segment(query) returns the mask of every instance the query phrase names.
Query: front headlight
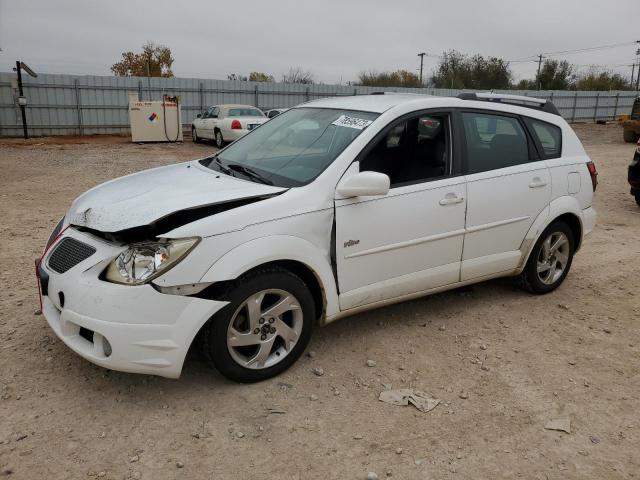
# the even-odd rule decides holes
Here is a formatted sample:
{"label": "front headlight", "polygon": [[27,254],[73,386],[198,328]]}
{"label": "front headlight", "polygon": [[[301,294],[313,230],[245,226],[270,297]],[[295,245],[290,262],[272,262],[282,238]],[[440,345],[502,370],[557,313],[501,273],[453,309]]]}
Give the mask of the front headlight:
{"label": "front headlight", "polygon": [[163,239],[153,242],[143,242],[130,245],[128,249],[119,254],[109,265],[104,276],[107,281],[129,285],[138,285],[143,284],[164,273],[184,258],[196,245],[200,241],[199,237],[179,239]]}

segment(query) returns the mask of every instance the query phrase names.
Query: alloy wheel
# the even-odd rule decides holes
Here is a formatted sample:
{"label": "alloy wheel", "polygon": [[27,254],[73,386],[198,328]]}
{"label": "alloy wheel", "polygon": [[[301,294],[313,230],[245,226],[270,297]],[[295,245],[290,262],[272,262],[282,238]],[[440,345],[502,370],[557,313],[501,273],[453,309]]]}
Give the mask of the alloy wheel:
{"label": "alloy wheel", "polygon": [[562,232],[552,232],[543,242],[540,249],[537,260],[537,273],[540,281],[546,285],[552,285],[561,278],[569,262],[570,248],[569,238]]}
{"label": "alloy wheel", "polygon": [[262,369],[271,367],[282,361],[293,349],[299,340],[303,325],[303,313],[299,301],[291,293],[278,289],[271,289],[258,292],[252,295],[241,304],[232,317],[227,330],[227,346],[230,354],[234,361],[245,368],[254,369]]}

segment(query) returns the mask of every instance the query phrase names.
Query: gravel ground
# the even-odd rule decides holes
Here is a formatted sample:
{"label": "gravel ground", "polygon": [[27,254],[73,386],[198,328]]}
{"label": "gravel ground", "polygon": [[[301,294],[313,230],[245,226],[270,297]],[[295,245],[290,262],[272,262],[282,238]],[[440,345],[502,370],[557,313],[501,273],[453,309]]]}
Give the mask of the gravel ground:
{"label": "gravel ground", "polygon": [[[640,298],[637,294],[640,211],[627,191],[626,170],[634,148],[622,142],[618,126],[578,125],[577,130],[601,174],[595,204],[600,216],[598,226],[579,252],[564,286],[548,296],[536,297],[514,289],[509,279],[497,280],[361,314],[317,330],[310,347],[315,354],[301,358],[293,368],[275,379],[254,385],[234,385],[211,371],[197,353],[190,354],[181,379],[173,380],[107,371],[79,358],[54,337],[42,316],[33,314],[38,305],[33,263],[55,223],[76,196],[97,183],[135,171],[201,156],[215,149],[210,145],[134,145],[121,138],[0,140],[2,244],[0,252],[0,476],[19,479],[49,478],[164,479],[367,478],[368,472],[400,479],[448,478],[627,479],[640,477]],[[443,400],[429,413],[379,402],[378,394],[387,386],[416,388]],[[544,424],[553,419],[570,419],[571,433],[547,430]],[[325,371],[321,377],[312,372],[319,366]]]}

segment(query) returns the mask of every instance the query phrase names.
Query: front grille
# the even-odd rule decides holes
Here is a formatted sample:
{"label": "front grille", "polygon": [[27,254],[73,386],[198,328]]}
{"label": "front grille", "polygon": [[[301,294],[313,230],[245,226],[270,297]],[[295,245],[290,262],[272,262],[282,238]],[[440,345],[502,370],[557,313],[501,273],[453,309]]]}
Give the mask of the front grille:
{"label": "front grille", "polygon": [[72,238],[68,237],[62,240],[55,248],[49,258],[48,263],[49,268],[58,273],[64,273],[84,260],[88,258],[96,252],[95,248]]}

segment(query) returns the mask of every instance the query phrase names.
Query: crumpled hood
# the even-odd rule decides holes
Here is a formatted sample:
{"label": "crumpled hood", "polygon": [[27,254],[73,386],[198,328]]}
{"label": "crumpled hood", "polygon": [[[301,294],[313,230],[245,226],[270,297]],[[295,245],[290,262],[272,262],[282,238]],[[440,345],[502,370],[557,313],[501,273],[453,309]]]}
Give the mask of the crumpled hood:
{"label": "crumpled hood", "polygon": [[287,189],[238,179],[207,169],[196,161],[157,168],[137,173],[106,182],[89,190],[76,199],[67,213],[67,220],[70,224],[110,233],[150,224],[175,212],[244,199],[279,193]]}

